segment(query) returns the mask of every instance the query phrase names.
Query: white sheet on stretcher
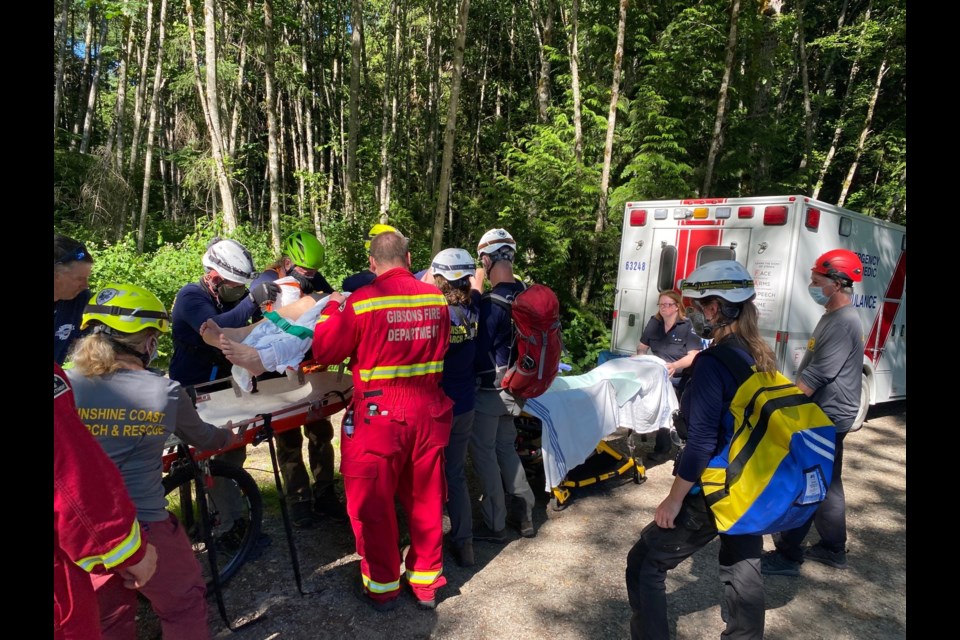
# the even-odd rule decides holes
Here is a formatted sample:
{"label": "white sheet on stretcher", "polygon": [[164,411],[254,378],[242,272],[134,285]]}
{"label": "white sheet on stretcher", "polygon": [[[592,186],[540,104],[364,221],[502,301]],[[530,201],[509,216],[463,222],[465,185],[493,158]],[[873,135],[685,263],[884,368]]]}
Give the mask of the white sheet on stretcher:
{"label": "white sheet on stretcher", "polygon": [[524,410],[542,421],[542,437],[541,442],[547,490],[559,485],[570,470],[584,462],[603,438],[623,426],[642,434],[671,426],[671,415],[679,406],[662,358],[650,355],[612,359],[583,375],[558,377],[544,394],[525,403]]}
{"label": "white sheet on stretcher", "polygon": [[[329,300],[329,295],[322,298],[296,320],[292,324],[311,330],[311,337],[301,339],[282,330],[267,319],[257,325],[243,341],[243,344],[256,348],[265,369],[279,373],[284,373],[289,369],[296,369],[312,343],[312,333],[321,312]],[[252,377],[249,371],[239,366],[233,366],[231,374],[241,390],[248,393],[252,390]]]}

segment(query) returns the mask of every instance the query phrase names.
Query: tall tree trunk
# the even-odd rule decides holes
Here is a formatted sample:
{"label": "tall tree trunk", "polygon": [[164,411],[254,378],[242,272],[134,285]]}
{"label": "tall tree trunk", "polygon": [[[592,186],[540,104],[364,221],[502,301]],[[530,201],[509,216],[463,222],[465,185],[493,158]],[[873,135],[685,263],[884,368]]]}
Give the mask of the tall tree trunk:
{"label": "tall tree trunk", "polygon": [[126,16],[125,21],[127,28],[126,43],[118,71],[117,90],[114,114],[114,120],[111,132],[107,140],[107,153],[114,155],[114,164],[118,173],[122,172],[124,152],[124,137],[125,105],[128,69],[133,50],[134,34],[134,20]]}
{"label": "tall tree trunk", "polygon": [[879,95],[883,77],[889,69],[886,59],[881,62],[878,72],[871,97],[868,104],[868,109],[858,141],[853,160],[851,164],[844,180],[840,196],[836,205],[842,207],[847,197],[869,134],[876,105]]}
{"label": "tall tree trunk", "polygon": [[[244,91],[244,85],[248,83],[246,78],[247,50],[247,42],[248,20],[244,20],[239,42],[237,46],[239,50],[239,58],[235,94],[230,102],[233,106],[226,153],[230,157],[235,157],[237,147],[239,124],[242,117],[242,110]],[[246,11],[247,16],[253,15],[253,0],[247,0]]]}
{"label": "tall tree trunk", "polygon": [[231,182],[227,172],[219,105],[219,93],[217,81],[217,45],[215,10],[215,0],[204,0],[206,95],[210,117],[210,132],[213,145],[214,161],[222,204],[225,230],[229,233],[236,229],[237,221]]}
{"label": "tall tree trunk", "polygon": [[441,16],[440,1],[430,5],[427,24],[431,25],[427,34],[425,52],[427,65],[427,103],[425,116],[427,121],[427,132],[424,150],[425,165],[424,170],[424,190],[426,198],[433,198],[436,194],[437,171],[435,165],[438,129],[438,115],[440,94],[439,85],[440,64],[439,39]]}
{"label": "tall tree trunk", "polygon": [[[842,134],[846,116],[850,109],[855,81],[860,69],[860,60],[862,53],[862,45],[858,43],[857,50],[852,63],[842,103],[842,108],[835,127],[831,143],[822,165],[812,193],[814,199],[818,198],[826,176],[831,166]],[[870,18],[872,7],[872,0],[868,4],[864,16],[860,39],[864,37]]]}
{"label": "tall tree trunk", "polygon": [[629,0],[620,0],[616,50],[615,51],[610,103],[604,151],[604,158],[601,178],[599,202],[594,234],[593,249],[590,255],[590,264],[583,288],[580,293],[580,305],[586,305],[588,301],[599,260],[599,251],[600,235],[606,227],[608,190],[618,102],[619,98],[620,81],[624,44],[626,19]]}
{"label": "tall tree trunk", "polygon": [[149,111],[147,136],[144,163],[144,176],[137,239],[137,251],[143,253],[147,221],[149,210],[149,197],[152,174],[152,164],[155,128],[158,110],[163,83],[163,49],[165,37],[165,24],[166,0],[161,0],[159,19],[156,66],[153,82],[153,92]]}
{"label": "tall tree trunk", "polygon": [[574,140],[574,153],[577,165],[577,172],[581,170],[583,162],[582,108],[580,91],[579,68],[578,22],[579,6],[579,0],[572,0],[572,5],[570,13],[570,38],[568,44],[568,50],[570,58],[571,84],[573,104]]}
{"label": "tall tree trunk", "polygon": [[551,88],[551,77],[550,50],[552,46],[554,11],[554,0],[543,0],[544,6],[540,5],[540,0],[528,0],[533,20],[535,33],[537,37],[540,63],[540,67],[537,82],[538,122],[547,122]]}
{"label": "tall tree trunk", "polygon": [[71,150],[76,150],[78,146],[78,141],[81,132],[80,127],[84,118],[85,106],[80,97],[89,94],[89,72],[91,64],[93,44],[94,24],[97,8],[96,4],[91,3],[88,7],[88,17],[84,43],[84,55],[82,69],[76,94],[76,102],[74,106],[73,115],[72,137],[70,146]]}
{"label": "tall tree trunk", "polygon": [[[214,0],[205,0],[204,7],[205,31],[206,88],[201,80],[196,45],[196,35],[191,0],[186,0],[186,4],[191,52],[193,62],[195,83],[211,143],[211,152],[214,161],[213,174],[221,196],[221,203],[223,210],[225,231],[229,233],[236,229],[237,223],[231,185],[227,176],[223,151],[223,141],[219,115],[216,79],[216,39],[214,13]],[[216,214],[216,207],[211,213]]]}
{"label": "tall tree trunk", "polygon": [[359,131],[360,87],[361,57],[361,42],[362,4],[361,0],[352,0],[351,19],[351,57],[349,111],[349,116],[347,140],[347,148],[344,178],[344,210],[348,220],[353,221],[355,214],[354,191],[355,187],[357,167],[357,154]]}
{"label": "tall tree trunk", "polygon": [[454,51],[453,68],[446,126],[444,136],[443,152],[437,203],[433,225],[432,250],[431,255],[435,255],[442,249],[444,218],[447,209],[451,177],[451,173],[459,99],[470,0],[461,0],[458,16],[458,25],[456,43]]}
{"label": "tall tree trunk", "polygon": [[147,0],[146,13],[146,21],[143,46],[141,51],[139,75],[136,80],[137,88],[134,101],[133,127],[130,145],[130,151],[128,168],[131,175],[137,166],[139,151],[140,133],[142,125],[142,115],[147,83],[149,54],[152,49],[153,16],[154,8],[153,0]]}
{"label": "tall tree trunk", "polygon": [[94,119],[102,65],[103,53],[108,33],[108,23],[105,13],[100,20],[99,35],[96,52],[96,58],[94,62],[83,126],[80,148],[80,153],[88,153],[94,124]]}
{"label": "tall tree trunk", "polygon": [[264,22],[265,84],[265,106],[267,118],[268,148],[268,159],[270,190],[270,216],[271,244],[275,253],[279,253],[281,249],[280,230],[280,181],[277,153],[278,146],[277,139],[276,107],[273,32],[272,0],[263,0]]}
{"label": "tall tree trunk", "polygon": [[55,87],[53,121],[55,134],[59,123],[60,107],[63,100],[64,75],[65,63],[68,45],[68,39],[67,24],[69,12],[70,0],[61,0],[62,5],[60,22],[55,33],[55,41],[58,47],[57,58],[57,65],[55,75]]}
{"label": "tall tree trunk", "polygon": [[381,217],[386,216],[389,210],[390,196],[391,160],[390,150],[393,143],[393,130],[396,120],[396,94],[395,87],[398,67],[399,49],[399,28],[397,0],[392,0],[390,7],[390,18],[387,25],[388,36],[385,63],[385,75],[383,92],[380,155],[380,177],[377,198],[379,202],[378,210]]}
{"label": "tall tree trunk", "polygon": [[704,198],[709,196],[711,187],[715,162],[723,141],[723,128],[725,120],[725,113],[729,86],[737,43],[737,25],[740,7],[740,0],[733,0],[731,12],[731,18],[726,51],[724,71],[719,93],[717,111],[714,124],[710,146],[706,163],[703,186],[699,195]]}
{"label": "tall tree trunk", "polygon": [[804,150],[799,169],[804,176],[805,191],[810,187],[810,180],[806,170],[811,157],[813,142],[813,116],[810,95],[810,90],[805,39],[804,18],[805,0],[799,0],[796,9],[797,33],[798,31],[800,65],[803,93],[804,123],[805,127]]}

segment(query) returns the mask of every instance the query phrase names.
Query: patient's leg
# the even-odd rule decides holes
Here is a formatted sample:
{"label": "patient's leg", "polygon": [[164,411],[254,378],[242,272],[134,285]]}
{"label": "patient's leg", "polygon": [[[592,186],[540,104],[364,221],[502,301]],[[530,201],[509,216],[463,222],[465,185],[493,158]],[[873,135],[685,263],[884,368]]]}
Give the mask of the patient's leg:
{"label": "patient's leg", "polygon": [[252,375],[259,375],[265,372],[266,370],[257,351],[254,347],[237,342],[224,335],[220,336],[219,347],[227,359],[235,365],[240,366],[248,370]]}

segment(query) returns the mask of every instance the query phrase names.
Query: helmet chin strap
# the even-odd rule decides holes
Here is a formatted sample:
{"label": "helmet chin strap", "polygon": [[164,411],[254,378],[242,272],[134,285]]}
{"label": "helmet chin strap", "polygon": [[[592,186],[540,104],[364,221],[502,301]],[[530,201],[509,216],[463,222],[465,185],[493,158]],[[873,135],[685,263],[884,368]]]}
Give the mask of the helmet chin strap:
{"label": "helmet chin strap", "polygon": [[103,334],[106,339],[110,342],[113,349],[118,352],[138,358],[142,363],[145,369],[149,366],[152,354],[138,351],[119,341],[115,337],[118,332],[105,325],[101,324],[94,327],[93,334]]}

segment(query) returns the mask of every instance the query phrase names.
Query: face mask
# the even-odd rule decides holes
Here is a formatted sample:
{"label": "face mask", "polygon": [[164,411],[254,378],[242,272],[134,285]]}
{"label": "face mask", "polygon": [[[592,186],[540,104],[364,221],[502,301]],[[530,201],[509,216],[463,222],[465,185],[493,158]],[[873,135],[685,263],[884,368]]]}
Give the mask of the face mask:
{"label": "face mask", "polygon": [[[700,311],[695,311],[688,314],[687,318],[690,322],[696,334],[702,337],[707,337],[704,332],[709,325],[707,323],[704,314]],[[711,331],[712,327],[710,327]]]}
{"label": "face mask", "polygon": [[246,294],[246,286],[241,284],[242,285],[229,286],[221,282],[216,288],[219,299],[224,302],[234,302],[241,299]]}
{"label": "face mask", "polygon": [[831,296],[828,296],[823,293],[822,287],[814,285],[810,285],[808,288],[809,293],[811,297],[817,304],[821,306],[825,306],[829,301]]}

